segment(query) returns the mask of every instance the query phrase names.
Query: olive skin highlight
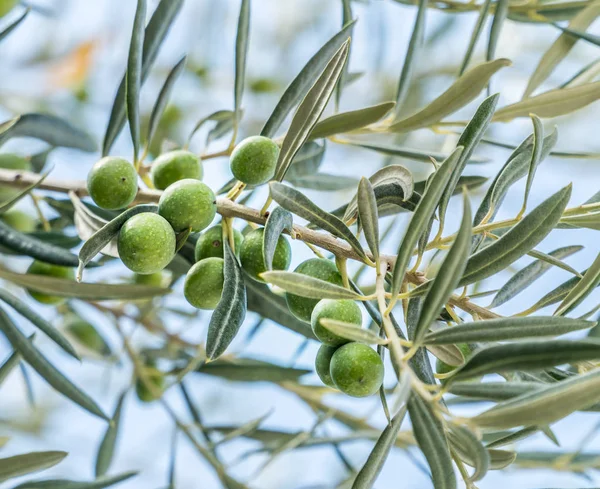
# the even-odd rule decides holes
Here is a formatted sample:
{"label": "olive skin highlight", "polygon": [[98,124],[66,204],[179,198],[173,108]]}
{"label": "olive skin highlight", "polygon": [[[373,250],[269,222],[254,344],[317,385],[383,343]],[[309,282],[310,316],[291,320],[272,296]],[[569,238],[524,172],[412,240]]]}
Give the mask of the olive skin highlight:
{"label": "olive skin highlight", "polygon": [[[70,268],[34,260],[27,270],[27,274],[58,278],[70,280],[74,280],[74,270]],[[58,305],[64,303],[67,299],[64,297],[56,296],[28,289],[29,295],[38,302],[49,305]]]}
{"label": "olive skin highlight", "polygon": [[[245,236],[240,251],[240,259],[242,267],[248,274],[251,278],[262,283],[263,281],[260,275],[267,270],[264,260],[263,251],[264,228],[259,228],[252,231]],[[276,245],[272,263],[273,270],[287,270],[290,266],[292,255],[291,247],[286,237],[280,236]]]}
{"label": "olive skin highlight", "polygon": [[334,347],[340,346],[351,341],[337,335],[330,331],[319,322],[323,319],[332,319],[352,324],[358,327],[362,327],[362,314],[360,308],[356,302],[351,300],[340,300],[322,299],[314,308],[311,315],[311,327],[316,337],[324,344]]}
{"label": "olive skin highlight", "polygon": [[265,183],[272,179],[274,175],[279,154],[279,146],[271,139],[261,136],[252,136],[241,141],[235,148],[230,157],[230,165],[232,173],[237,180],[249,185],[260,185]]}
{"label": "olive skin highlight", "polygon": [[382,385],[384,374],[384,365],[378,353],[368,346],[360,343],[347,343],[336,350],[332,357],[330,367],[330,374],[334,383],[339,390],[348,395],[354,397],[367,397],[376,393]]}
{"label": "olive skin highlight", "polygon": [[123,209],[133,202],[136,196],[138,188],[137,181],[137,173],[133,165],[123,158],[111,157],[105,157],[98,161],[92,168],[88,175],[87,184],[88,193],[96,205],[104,209],[111,210]]}
{"label": "olive skin highlight", "polygon": [[210,225],[216,214],[216,197],[212,190],[206,185],[198,180],[190,179],[184,179],[173,184],[166,189],[161,196],[159,202],[159,214],[167,220],[176,232],[181,232],[190,228],[194,232],[201,231]]}
{"label": "olive skin highlight", "polygon": [[196,263],[188,272],[184,284],[184,296],[189,303],[196,308],[210,310],[215,309],[219,302],[222,294],[224,281],[224,260],[221,258],[212,257],[206,258]]}
{"label": "olive skin highlight", "polygon": [[156,189],[164,190],[177,181],[184,179],[192,179],[201,180],[203,176],[203,172],[201,160],[196,154],[183,150],[176,150],[161,155],[153,161],[151,173],[153,183]]}

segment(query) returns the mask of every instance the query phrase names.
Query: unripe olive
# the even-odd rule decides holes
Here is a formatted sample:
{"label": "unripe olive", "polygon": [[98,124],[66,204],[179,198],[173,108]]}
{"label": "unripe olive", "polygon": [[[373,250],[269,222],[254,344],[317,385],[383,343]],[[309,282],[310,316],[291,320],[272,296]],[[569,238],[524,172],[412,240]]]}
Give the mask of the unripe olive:
{"label": "unripe olive", "polygon": [[165,218],[171,225],[176,232],[181,232],[191,227],[194,232],[201,231],[211,224],[216,214],[216,197],[212,190],[206,185],[198,180],[190,179],[185,179],[177,182],[167,188],[163,193],[159,201],[159,214]]}
{"label": "unripe olive", "polygon": [[[32,262],[27,271],[28,274],[45,276],[65,279],[74,280],[74,270],[71,268],[47,263],[36,260]],[[28,292],[32,298],[41,303],[51,305],[57,305],[62,303],[66,300],[64,297],[56,296],[32,290],[28,290]]]}
{"label": "unripe olive", "polygon": [[154,287],[161,287],[165,286],[168,279],[161,271],[153,273],[149,274],[135,274],[133,279],[134,283],[140,285],[144,285]]}
{"label": "unripe olive", "polygon": [[[303,262],[294,270],[295,272],[326,281],[336,285],[343,286],[342,278],[334,263],[326,259],[317,258],[313,258]],[[288,308],[297,318],[310,323],[312,311],[320,300],[303,297],[286,292],[286,297]]]}
{"label": "unripe olive", "polygon": [[36,220],[32,216],[27,213],[17,209],[11,209],[0,216],[1,220],[9,226],[18,231],[22,233],[28,233],[33,232],[36,228]]}
{"label": "unripe olive", "polygon": [[150,274],[158,272],[165,268],[171,261],[175,253],[176,239],[174,231],[166,220],[157,214],[151,213],[140,213],[127,220],[120,230],[117,243],[119,256],[126,267],[139,274]]}
{"label": "unripe olive", "polygon": [[314,334],[323,344],[334,347],[340,346],[351,341],[335,334],[323,326],[320,322],[321,319],[332,319],[352,324],[362,327],[362,313],[357,303],[351,300],[340,300],[322,299],[314,308],[311,315],[311,324]]}
{"label": "unripe olive", "polygon": [[382,384],[384,375],[384,368],[382,360],[375,350],[364,344],[354,342],[343,345],[336,350],[331,359],[330,372],[333,381],[337,388],[346,394],[353,397],[366,397],[375,394]]}
{"label": "unripe olive", "polygon": [[136,171],[132,164],[123,158],[113,157],[105,157],[98,161],[92,168],[88,175],[87,182],[88,193],[95,203],[101,208],[110,210],[121,209],[132,203],[137,193],[138,188]]}
{"label": "unripe olive", "polygon": [[[436,374],[446,374],[455,370],[459,367],[450,365],[436,357]],[[472,354],[472,350],[468,343],[462,343],[456,345],[461,352],[466,361]],[[475,378],[469,380],[471,381],[477,381],[481,379],[481,377],[477,377]],[[445,384],[448,379],[439,379],[442,384]]]}
{"label": "unripe olive", "polygon": [[136,394],[139,400],[145,403],[149,403],[158,399],[164,388],[165,384],[163,374],[155,366],[154,362],[147,362],[145,373],[145,380],[153,386],[151,390],[142,380],[138,378],[135,385]]}
{"label": "unripe olive", "polygon": [[[205,258],[213,257],[224,258],[223,243],[223,232],[222,225],[218,224],[205,231],[197,240],[195,248],[195,258],[197,262]],[[238,257],[244,237],[241,232],[235,229],[233,230],[235,251]]]}
{"label": "unripe olive", "polygon": [[65,326],[66,331],[82,346],[104,357],[110,356],[112,352],[110,347],[106,341],[93,325],[77,317],[74,317],[69,319]]}
{"label": "unripe olive", "polygon": [[[240,256],[240,261],[243,268],[252,279],[263,282],[259,275],[267,270],[263,256],[263,246],[264,228],[259,228],[252,231],[245,236],[241,247]],[[277,243],[273,257],[272,265],[274,270],[287,270],[290,266],[292,255],[292,251],[288,240],[284,236],[280,236]]]}
{"label": "unripe olive", "polygon": [[186,277],[184,285],[184,295],[188,302],[193,306],[199,309],[213,310],[220,301],[223,289],[224,279],[224,261],[222,258],[212,257],[206,258],[196,263],[189,271]]}
{"label": "unripe olive", "polygon": [[0,17],[2,17],[9,13],[14,7],[18,4],[19,0],[0,0]]}
{"label": "unripe olive", "polygon": [[203,175],[203,171],[200,158],[195,154],[191,152],[183,150],[176,150],[161,155],[153,162],[151,174],[154,186],[160,190],[164,190],[177,181],[184,179],[192,179],[201,180]]}
{"label": "unripe olive", "polygon": [[279,146],[271,139],[261,136],[252,136],[241,141],[235,148],[231,155],[230,160],[231,171],[236,179],[244,183],[251,185],[260,185],[269,181],[274,175],[279,154]]}
{"label": "unripe olive", "polygon": [[315,359],[315,369],[317,374],[323,383],[329,387],[336,388],[331,377],[330,370],[331,359],[337,348],[328,346],[324,344],[320,346]]}
{"label": "unripe olive", "polygon": [[[11,170],[16,170],[31,171],[31,162],[26,158],[17,154],[7,153],[2,153],[0,156],[0,168]],[[18,189],[13,188],[9,185],[0,185],[0,203],[3,203],[12,199],[19,193]]]}

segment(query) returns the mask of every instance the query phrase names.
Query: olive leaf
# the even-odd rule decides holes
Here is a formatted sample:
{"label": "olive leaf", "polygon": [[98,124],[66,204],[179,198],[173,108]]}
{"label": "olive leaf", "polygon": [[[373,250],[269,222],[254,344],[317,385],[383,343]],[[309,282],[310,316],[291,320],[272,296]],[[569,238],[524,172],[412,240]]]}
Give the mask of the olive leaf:
{"label": "olive leaf", "polygon": [[507,59],[502,58],[478,65],[465,73],[447,90],[423,109],[410,117],[395,122],[387,128],[391,132],[406,132],[433,125],[467,104],[475,98],[487,84],[492,75],[504,67],[508,66],[512,63]]}
{"label": "olive leaf", "polygon": [[[218,110],[199,120],[193,129],[188,137],[187,143],[188,147],[194,135],[208,122],[216,122],[215,128],[220,124],[226,123],[233,127],[233,121],[235,113],[229,110]],[[219,193],[223,193],[229,190],[229,188],[223,192],[216,192]],[[237,180],[233,178],[232,182],[237,182]]]}
{"label": "olive leaf", "polygon": [[396,92],[396,102],[395,119],[398,120],[408,95],[413,78],[414,66],[417,61],[424,40],[425,20],[428,4],[428,0],[419,0],[417,13],[414,25],[408,45],[406,54],[400,75]]}
{"label": "olive leaf", "polygon": [[94,481],[90,482],[56,479],[32,482],[26,482],[12,489],[102,489],[110,487],[125,481],[137,475],[137,472],[128,472],[112,476],[106,476],[98,478]]}
{"label": "olive leaf", "polygon": [[320,208],[300,192],[283,184],[276,182],[269,183],[271,197],[282,207],[292,213],[318,226],[322,229],[348,242],[361,259],[366,260],[366,256],[359,241],[345,224],[338,218]]}
{"label": "olive leaf", "polygon": [[471,35],[468,46],[459,71],[459,76],[464,73],[470,63],[476,45],[482,32],[491,6],[492,0],[484,0],[479,9],[479,14]]}
{"label": "olive leaf", "polygon": [[435,489],[456,489],[456,479],[448,446],[448,442],[444,433],[444,429],[439,420],[431,410],[431,406],[420,398],[418,395],[412,395],[408,403],[408,409],[413,428],[413,432],[417,442],[425,457],[431,470],[431,475]]}
{"label": "olive leaf", "polygon": [[2,308],[0,308],[0,330],[11,344],[14,350],[18,352],[27,363],[51,386],[57,391],[92,414],[108,421],[108,419],[96,402],[77,387],[52,365],[30,341],[17,327]]}
{"label": "olive leaf", "polygon": [[379,224],[376,197],[371,182],[367,179],[363,177],[359,184],[357,196],[358,210],[361,225],[364,231],[365,238],[368,244],[372,254],[378,264],[379,260]]}
{"label": "olive leaf", "polygon": [[25,475],[52,467],[62,461],[68,454],[62,451],[47,451],[43,452],[32,452],[25,454],[0,459],[0,483],[9,479]]}
{"label": "olive leaf", "polygon": [[328,318],[319,319],[319,324],[336,335],[351,341],[367,344],[371,344],[384,345],[389,343],[389,340],[382,338],[377,334],[370,330],[361,328],[355,324]]}
{"label": "olive leaf", "polygon": [[539,163],[540,163],[542,156],[544,135],[544,131],[541,119],[534,114],[530,114],[534,128],[534,133],[532,157],[527,175],[523,206],[523,210],[526,209],[533,180]]}
{"label": "olive leaf", "polygon": [[0,203],[0,215],[8,210],[12,207],[24,197],[30,194],[30,192],[43,182],[51,171],[47,171],[38,178],[38,179],[28,186],[18,191],[16,195],[8,200]]}
{"label": "olive leaf", "polygon": [[140,141],[140,123],[139,102],[142,73],[142,53],[144,41],[144,28],[147,5],[147,0],[138,0],[134,20],[127,64],[126,81],[126,106],[129,125],[134,151],[134,163],[138,161]]}
{"label": "olive leaf", "polygon": [[350,41],[346,40],[332,57],[306,95],[298,107],[291,122],[281,147],[275,171],[274,180],[279,181],[283,180],[296,154],[307,139],[318,121],[332,94],[348,56]]}
{"label": "olive leaf", "polygon": [[122,409],[127,391],[124,391],[119,397],[112,417],[99,446],[95,464],[95,477],[98,478],[103,476],[108,472],[113,459],[120,427]]}
{"label": "olive leaf", "polygon": [[508,434],[497,439],[490,443],[486,444],[486,448],[491,449],[491,448],[500,447],[513,444],[518,441],[525,439],[534,434],[538,433],[541,429],[536,426],[531,426]]}
{"label": "olive leaf", "polygon": [[286,176],[286,181],[287,181],[296,187],[324,191],[331,191],[344,190],[350,188],[356,187],[358,182],[355,178],[341,175],[335,175],[324,173],[315,173],[317,174],[295,177]]}
{"label": "olive leaf", "polygon": [[490,31],[486,54],[486,60],[489,61],[493,60],[495,56],[497,45],[505,19],[506,19],[509,7],[509,0],[496,0],[495,8],[492,23],[490,27]]}
{"label": "olive leaf", "polygon": [[544,384],[532,382],[496,382],[474,383],[469,380],[464,382],[452,382],[449,386],[447,391],[455,395],[483,401],[493,401],[497,402],[509,399],[543,388]]}
{"label": "olive leaf", "polygon": [[80,129],[75,127],[68,122],[58,117],[49,114],[33,113],[27,113],[19,116],[4,124],[0,129],[0,146],[12,138],[25,137],[29,137],[41,140],[54,147],[61,147],[78,149],[87,152],[92,152],[96,151],[96,143],[89,135]]}
{"label": "olive leaf", "polygon": [[334,55],[350,37],[355,21],[351,21],[323,45],[319,50],[307,63],[296,77],[286,89],[263,128],[260,134],[266,137],[273,137],[287,116],[293,108],[307,93],[314,84],[321,73]]}
{"label": "olive leaf", "polygon": [[467,263],[464,274],[459,283],[461,287],[484,279],[497,273],[505,268],[539,244],[555,227],[568,203],[571,193],[571,185],[565,187],[539,205],[517,224],[496,241],[470,257]]}
{"label": "olive leaf", "polygon": [[281,207],[276,207],[269,215],[265,224],[263,239],[263,258],[266,270],[271,270],[273,259],[279,239],[284,230],[288,231],[288,233],[292,233],[293,229],[293,217],[291,213]]}
{"label": "olive leaf", "polygon": [[309,136],[309,140],[314,139],[325,138],[333,135],[350,132],[370,125],[380,120],[394,108],[396,102],[386,102],[361,109],[336,114],[325,119],[317,123],[314,127]]}
{"label": "olive leaf", "polygon": [[[563,300],[570,292],[581,280],[580,276],[575,276],[564,282],[546,294],[532,306],[527,310],[532,312]],[[586,272],[585,270],[582,274],[583,276]]]}
{"label": "olive leaf", "polygon": [[326,140],[321,141],[308,141],[303,145],[294,158],[285,179],[289,181],[300,177],[304,177],[316,174],[318,172],[324,157],[326,149]]}
{"label": "olive leaf", "polygon": [[585,273],[580,281],[572,288],[554,313],[555,316],[560,316],[566,314],[571,311],[581,303],[600,283],[600,252],[591,266]]}
{"label": "olive leaf", "polygon": [[0,41],[4,40],[19,24],[24,21],[31,11],[29,6],[18,18],[6,27],[0,32]]}
{"label": "olive leaf", "polygon": [[[548,77],[559,63],[565,58],[576,44],[578,39],[566,33],[562,33],[544,54],[540,60],[528,82],[523,98],[524,99],[528,98]],[[592,2],[571,19],[569,25],[570,29],[585,31],[600,14],[600,3],[596,2]]]}
{"label": "olive leaf", "polygon": [[501,403],[471,419],[477,425],[481,427],[501,429],[510,428],[517,426],[546,425],[565,417],[577,410],[584,409],[600,401],[600,369],[591,371],[514,398]]}
{"label": "olive leaf", "polygon": [[245,318],[247,306],[246,288],[244,283],[243,272],[237,258],[231,249],[226,239],[223,243],[224,255],[224,275],[225,279],[221,298],[211,317],[208,330],[206,346],[207,359],[213,360],[219,357],[224,352],[235,337]]}
{"label": "olive leaf", "polygon": [[[346,64],[341,74],[336,86],[335,107],[335,111],[338,112],[341,100],[343,90],[347,84],[352,81],[349,77],[349,64]],[[342,0],[342,27],[353,21],[353,14],[352,9],[351,0]],[[349,59],[351,50],[349,52]]]}
{"label": "olive leaf", "polygon": [[481,480],[487,473],[490,467],[490,457],[489,453],[475,434],[468,429],[458,425],[450,425],[450,429],[447,434],[448,440],[453,451],[457,453],[462,461],[475,468],[474,472],[468,479],[473,482]]}
{"label": "olive leaf", "polygon": [[[546,261],[538,259],[519,271],[501,287],[494,297],[489,307],[490,309],[500,306],[517,295],[546,273],[553,266]],[[547,255],[557,259],[563,259],[583,249],[582,246],[576,245],[574,246],[568,246],[556,249]]]}
{"label": "olive leaf", "polygon": [[418,344],[429,330],[431,324],[437,317],[440,311],[444,306],[459,282],[465,269],[470,252],[471,238],[472,233],[470,205],[466,193],[463,198],[463,215],[461,225],[455,240],[442,265],[439,272],[433,281],[423,301],[421,312],[414,334],[413,341]]}
{"label": "olive leaf", "polygon": [[71,356],[79,360],[80,358],[76,351],[66,338],[50,323],[25,303],[4,289],[0,289],[0,300],[8,305],[17,312],[27,319],[60,347],[64,351]]}
{"label": "olive leaf", "polygon": [[406,410],[402,409],[399,413],[394,416],[389,424],[385,427],[368,457],[365,463],[357,474],[351,489],[369,489],[373,487],[397,438],[398,433],[406,414]]}
{"label": "olive leaf", "polygon": [[234,100],[235,124],[241,119],[241,104],[244,88],[249,40],[250,22],[250,0],[241,0],[240,11],[238,21],[235,49],[235,70],[234,93]]}
{"label": "olive leaf", "polygon": [[464,147],[458,147],[441,165],[432,177],[429,185],[414,212],[402,241],[399,247],[393,272],[390,292],[393,298],[391,304],[395,303],[395,298],[400,291],[407,267],[412,256],[414,248],[433,215],[441,197],[447,185],[452,174],[455,170],[459,162]]}
{"label": "olive leaf", "polygon": [[588,360],[595,360],[600,358],[600,342],[589,340],[570,341],[566,340],[547,340],[545,341],[527,341],[490,346],[475,352],[467,361],[450,379],[455,380],[460,380],[490,373],[498,373],[519,370],[536,370],[572,362],[580,362]]}
{"label": "olive leaf", "polygon": [[575,331],[593,327],[595,323],[586,320],[546,316],[530,316],[528,317],[516,317],[500,318],[461,324],[451,327],[438,330],[427,335],[424,340],[425,344],[447,344],[489,342],[512,340],[527,338],[560,336]]}
{"label": "olive leaf", "polygon": [[329,282],[300,273],[283,271],[266,271],[259,276],[266,282],[272,284],[290,293],[303,297],[317,299],[346,299],[361,300],[363,296],[351,290]]}
{"label": "olive leaf", "polygon": [[155,204],[142,204],[129,209],[125,211],[106,224],[86,240],[79,253],[79,260],[76,278],[79,283],[82,279],[83,271],[86,265],[114,239],[118,235],[119,231],[126,221],[137,214],[147,212],[158,213],[158,206]]}
{"label": "olive leaf", "polygon": [[20,360],[20,356],[18,352],[13,351],[5,361],[0,366],[0,386],[5,381],[8,376],[17,365],[19,365]]}
{"label": "olive leaf", "polygon": [[160,91],[152,110],[149,121],[147,130],[146,143],[149,145],[154,138],[160,122],[161,117],[168,103],[176,83],[185,69],[187,56],[183,56],[170,71]]}
{"label": "olive leaf", "polygon": [[231,360],[226,360],[220,359],[204,364],[196,370],[197,373],[210,375],[219,377],[234,381],[249,382],[272,382],[297,381],[299,377],[311,372],[305,369],[286,367],[263,361],[247,358],[239,358]]}
{"label": "olive leaf", "polygon": [[[183,0],[160,0],[160,1],[145,29],[143,36],[143,44],[140,75],[140,85],[142,85],[149,76],[150,70],[156,59],[160,47],[183,4]],[[118,88],[113,104],[102,147],[102,155],[107,156],[126,122],[126,76],[124,76]]]}

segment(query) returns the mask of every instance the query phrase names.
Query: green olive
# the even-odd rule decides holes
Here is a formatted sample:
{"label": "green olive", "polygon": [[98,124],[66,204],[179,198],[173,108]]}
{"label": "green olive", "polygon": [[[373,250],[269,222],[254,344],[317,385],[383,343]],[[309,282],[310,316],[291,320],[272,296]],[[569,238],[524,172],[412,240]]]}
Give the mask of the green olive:
{"label": "green olive", "polygon": [[[0,156],[0,168],[11,170],[16,170],[31,171],[31,165],[30,160],[20,155],[9,153],[2,153]],[[19,190],[14,188],[9,185],[0,185],[0,203],[3,203],[12,199],[19,193]]]}
{"label": "green olive", "polygon": [[27,213],[17,209],[11,209],[6,212],[0,216],[0,219],[6,224],[16,230],[22,233],[30,233],[35,231],[37,225],[36,221],[32,216]]}
{"label": "green olive", "polygon": [[158,399],[160,394],[163,392],[165,385],[164,375],[156,368],[154,362],[148,361],[145,367],[145,380],[153,386],[152,390],[142,380],[138,378],[135,385],[136,394],[139,400],[145,403],[150,403]]}
{"label": "green olive", "polygon": [[196,154],[183,150],[178,150],[162,154],[153,162],[151,174],[154,186],[160,190],[164,190],[177,181],[184,179],[192,179],[201,180],[203,175],[203,171],[200,158]]}
{"label": "green olive", "polygon": [[176,232],[181,232],[191,227],[193,232],[201,231],[211,224],[216,214],[216,197],[212,190],[206,185],[198,180],[190,179],[183,179],[169,186],[163,193],[159,201],[159,214],[165,218],[171,225]]}
{"label": "green olive", "polygon": [[331,377],[330,370],[331,359],[337,348],[331,347],[324,344],[320,346],[315,359],[315,369],[317,374],[323,383],[329,387],[336,388]]}
{"label": "green olive", "polygon": [[[438,358],[436,360],[436,374],[447,374],[455,370],[460,367],[450,365],[443,361]],[[472,350],[468,343],[462,343],[456,345],[461,352],[466,361],[472,354]],[[479,381],[482,377],[475,377],[477,378],[470,379],[470,381]],[[446,383],[447,379],[439,379],[442,384]]]}
{"label": "green olive", "polygon": [[118,248],[119,256],[126,267],[139,274],[152,274],[160,271],[168,265],[174,256],[175,252],[176,238],[172,228],[164,218],[155,213],[140,213],[127,220],[120,230],[118,238]]}
{"label": "green olive", "polygon": [[0,17],[2,17],[9,13],[19,2],[19,0],[0,0]]}
{"label": "green olive", "polygon": [[133,279],[134,283],[140,285],[144,285],[154,287],[162,287],[166,285],[166,278],[162,271],[159,271],[154,273],[148,274],[135,274]]}
{"label": "green olive", "polygon": [[87,184],[88,193],[94,202],[100,207],[104,209],[111,210],[121,209],[132,203],[136,196],[138,188],[136,171],[132,164],[123,158],[113,157],[105,157],[98,161],[92,168],[88,175]]}
{"label": "green olive", "polygon": [[[197,262],[205,258],[214,257],[223,258],[223,234],[222,225],[218,224],[205,231],[197,240],[195,248],[195,258]],[[234,229],[234,239],[235,253],[239,256],[242,243],[244,239],[242,233]]]}
{"label": "green olive", "polygon": [[[264,260],[263,253],[263,248],[264,228],[259,228],[252,231],[245,236],[241,247],[240,256],[240,261],[243,268],[251,278],[260,282],[264,282],[259,275],[267,270]],[[284,236],[280,236],[276,245],[272,263],[274,270],[287,270],[290,266],[292,255],[291,247],[288,240]]]}
{"label": "green olive", "polygon": [[[312,258],[300,264],[294,271],[298,273],[306,275],[329,282],[336,285],[343,286],[342,278],[334,263],[326,259],[316,258]],[[286,292],[286,297],[288,308],[297,318],[310,323],[312,311],[320,300],[303,297]]]}
{"label": "green olive", "polygon": [[279,154],[279,146],[271,139],[261,136],[252,136],[241,141],[235,148],[231,155],[230,160],[231,171],[236,179],[244,183],[251,185],[260,185],[265,183],[272,179],[274,175]]}
{"label": "green olive", "polygon": [[321,319],[332,319],[362,327],[362,313],[357,303],[351,300],[340,300],[322,299],[314,308],[311,315],[311,325],[316,337],[324,344],[334,347],[340,346],[350,341],[331,332],[320,323]]}
{"label": "green olive", "polygon": [[224,261],[222,258],[212,257],[203,259],[195,264],[189,271],[186,277],[184,285],[184,295],[188,302],[193,306],[199,309],[213,310],[220,301],[223,289],[224,279]]}
{"label": "green olive", "polygon": [[[38,275],[63,279],[74,280],[74,270],[71,268],[47,263],[36,260],[32,262],[27,271],[27,274]],[[57,305],[66,301],[65,297],[56,296],[32,290],[28,290],[28,292],[32,298],[41,303],[51,305]]]}
{"label": "green olive", "polygon": [[377,392],[382,385],[384,374],[384,365],[379,355],[373,349],[366,345],[359,343],[347,343],[336,350],[331,359],[330,372],[331,377],[334,383],[339,390],[348,395],[354,397],[365,397],[370,396]]}
{"label": "green olive", "polygon": [[93,325],[76,316],[71,318],[66,322],[65,329],[69,335],[73,337],[79,344],[103,357],[107,357],[111,355],[112,351],[109,345],[105,339],[97,330]]}

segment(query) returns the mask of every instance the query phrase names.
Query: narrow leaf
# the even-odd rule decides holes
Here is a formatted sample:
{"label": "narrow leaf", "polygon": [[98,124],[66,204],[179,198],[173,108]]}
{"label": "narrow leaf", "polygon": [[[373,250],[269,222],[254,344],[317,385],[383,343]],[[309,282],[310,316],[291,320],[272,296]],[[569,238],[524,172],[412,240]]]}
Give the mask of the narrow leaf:
{"label": "narrow leaf", "polygon": [[224,269],[224,275],[225,279],[222,296],[212,316],[209,324],[206,347],[207,358],[213,360],[222,355],[235,337],[245,318],[247,305],[246,289],[241,267],[227,240],[223,241],[225,258]]}
{"label": "narrow leaf", "polygon": [[464,427],[456,425],[452,425],[448,435],[448,440],[453,450],[458,453],[459,457],[467,464],[475,468],[474,472],[469,479],[471,481],[479,481],[485,476],[490,466],[490,457],[488,452],[485,448],[480,440],[468,429]]}
{"label": "narrow leaf", "polygon": [[24,188],[19,190],[15,196],[6,201],[0,203],[0,215],[8,210],[12,207],[23,198],[28,195],[28,194],[45,180],[49,173],[49,170],[42,175],[34,182],[28,186]]}
{"label": "narrow leaf", "polygon": [[524,197],[523,210],[526,209],[531,188],[537,167],[541,160],[542,156],[544,135],[544,131],[541,119],[534,114],[530,114],[534,128],[534,135],[532,157],[528,171]]}
{"label": "narrow leaf", "polygon": [[287,367],[248,358],[226,360],[220,359],[204,364],[196,370],[198,373],[210,375],[234,381],[249,382],[273,382],[298,381],[299,377],[311,372],[310,370]]}
{"label": "narrow leaf", "polygon": [[276,207],[269,215],[266,222],[263,238],[263,259],[265,264],[266,270],[271,270],[273,258],[279,238],[285,229],[288,233],[292,233],[293,229],[293,217],[291,213],[281,207]]}
{"label": "narrow leaf", "polygon": [[0,32],[0,42],[3,40],[27,17],[31,10],[31,8],[27,8],[21,15],[21,16],[14,21],[5,28]]}
{"label": "narrow leaf", "polygon": [[384,345],[389,343],[389,340],[382,338],[374,332],[351,323],[346,322],[333,319],[324,318],[319,321],[320,324],[333,333],[343,338],[356,342],[367,344],[371,344]]}
{"label": "narrow leaf", "polygon": [[113,458],[119,432],[121,417],[121,413],[127,391],[124,391],[119,397],[113,415],[98,449],[95,466],[95,477],[98,478],[103,476],[109,471]]}
{"label": "narrow leaf", "polygon": [[49,468],[61,462],[68,454],[61,451],[48,451],[44,452],[33,452],[0,459],[0,483],[6,480]]}
{"label": "narrow leaf", "polygon": [[250,19],[250,0],[241,0],[240,11],[238,21],[235,49],[235,71],[234,94],[234,110],[236,123],[239,122],[241,115],[241,105],[245,81],[246,66],[247,62],[246,60],[247,56],[249,41]]}
{"label": "narrow leaf", "polygon": [[310,140],[314,139],[325,138],[333,135],[345,133],[360,129],[376,122],[381,119],[394,108],[396,102],[385,102],[376,105],[352,111],[340,113],[327,118],[317,123],[313,129],[309,136]]}
{"label": "narrow leaf", "polygon": [[63,480],[57,479],[33,482],[26,482],[14,488],[15,489],[102,489],[110,487],[125,481],[137,475],[137,472],[128,472],[117,475],[101,477],[92,482],[88,482],[68,480]]}
{"label": "narrow leaf", "polygon": [[[233,120],[235,116],[235,113],[229,110],[218,110],[199,120],[197,124],[196,124],[188,137],[187,145],[189,145],[194,135],[208,122],[216,122],[216,126],[223,123],[229,123],[233,128]],[[232,181],[237,182],[235,179]]]}
{"label": "narrow leaf", "polygon": [[146,15],[147,4],[147,0],[138,0],[137,5],[132,32],[127,65],[126,82],[126,96],[127,114],[134,151],[134,160],[137,164],[138,159],[140,142],[140,122],[139,103],[142,74],[142,55],[144,40],[144,27]]}
{"label": "narrow leaf", "polygon": [[[19,352],[13,351],[0,367],[0,387],[8,376],[19,363],[20,361],[20,357]],[[2,445],[0,442],[0,447]]]}
{"label": "narrow leaf", "polygon": [[373,256],[378,263],[379,259],[379,226],[377,206],[377,202],[373,188],[369,180],[363,177],[359,184],[357,197],[358,211],[361,225],[364,231],[365,238]]}
{"label": "narrow leaf", "polygon": [[502,29],[505,20],[508,12],[509,4],[509,0],[497,0],[496,2],[495,9],[490,31],[486,55],[486,60],[490,61],[494,59],[497,45]]}
{"label": "narrow leaf", "polygon": [[600,283],[600,252],[593,263],[583,276],[583,278],[573,287],[554,313],[555,316],[561,316],[571,311],[581,303]]}
{"label": "narrow leaf", "polygon": [[287,292],[304,297],[316,299],[346,299],[361,300],[362,296],[351,290],[331,283],[323,280],[299,273],[282,271],[269,271],[261,273],[261,277],[267,282],[279,287]]}
{"label": "narrow leaf", "polygon": [[491,0],[484,0],[479,9],[479,14],[471,35],[468,46],[459,71],[459,76],[463,74],[469,65],[476,45],[483,30],[491,5]]}

